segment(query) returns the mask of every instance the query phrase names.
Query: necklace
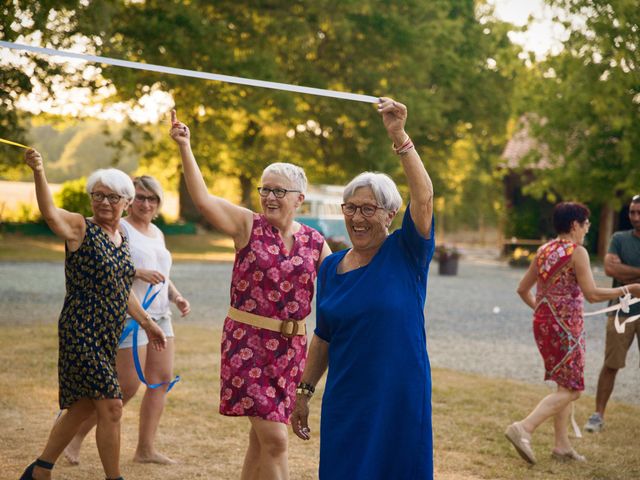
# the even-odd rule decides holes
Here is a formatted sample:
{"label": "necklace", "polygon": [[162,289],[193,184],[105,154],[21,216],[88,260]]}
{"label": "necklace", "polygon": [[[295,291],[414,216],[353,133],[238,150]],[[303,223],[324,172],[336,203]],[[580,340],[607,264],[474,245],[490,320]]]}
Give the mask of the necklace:
{"label": "necklace", "polygon": [[354,254],[352,249],[348,254],[350,258],[350,259],[349,263],[353,264],[355,267],[353,268],[361,268],[366,265],[370,262],[362,262],[356,258]]}

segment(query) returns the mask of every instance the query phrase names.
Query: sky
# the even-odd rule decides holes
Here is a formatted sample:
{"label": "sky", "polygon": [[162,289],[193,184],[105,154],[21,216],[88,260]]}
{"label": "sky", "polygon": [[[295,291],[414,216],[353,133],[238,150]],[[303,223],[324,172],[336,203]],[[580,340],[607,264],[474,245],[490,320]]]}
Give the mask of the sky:
{"label": "sky", "polygon": [[562,41],[565,37],[565,31],[561,26],[552,22],[553,10],[542,0],[488,0],[495,8],[495,14],[499,19],[521,26],[526,24],[529,16],[533,16],[534,20],[526,32],[513,32],[509,35],[512,42],[522,45],[526,51],[533,51],[538,58],[544,57],[548,52],[557,53],[562,47]]}
{"label": "sky", "polygon": [[[141,97],[136,105],[116,104],[103,111],[98,98],[90,99],[88,89],[76,89],[57,92],[57,102],[42,101],[36,89],[30,96],[19,103],[19,107],[36,114],[42,111],[59,114],[76,115],[81,109],[84,114],[110,120],[121,121],[128,116],[135,121],[155,123],[174,105],[171,96],[161,91],[151,91]],[[552,10],[541,0],[488,0],[495,8],[495,17],[521,27],[526,24],[530,15],[534,19],[527,32],[511,32],[510,37],[513,42],[522,45],[525,52],[534,52],[538,58],[543,58],[548,52],[557,53],[562,47],[561,41],[564,37],[564,30],[552,21]],[[3,58],[17,65],[24,65],[27,60],[16,55],[3,53]],[[69,66],[79,66],[84,62],[62,59]],[[114,92],[106,88],[100,95],[106,97]],[[83,52],[84,45],[78,45],[77,52]],[[84,67],[86,71],[97,70],[93,67]]]}

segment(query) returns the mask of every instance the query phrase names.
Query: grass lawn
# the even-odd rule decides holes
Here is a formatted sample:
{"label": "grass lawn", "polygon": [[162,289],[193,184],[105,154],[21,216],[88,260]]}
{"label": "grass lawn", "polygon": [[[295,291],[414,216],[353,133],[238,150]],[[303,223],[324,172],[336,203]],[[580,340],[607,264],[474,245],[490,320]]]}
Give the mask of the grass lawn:
{"label": "grass lawn", "polygon": [[[232,240],[214,233],[206,233],[194,235],[172,235],[166,236],[166,242],[174,261],[232,261],[234,257],[234,248]],[[52,236],[27,236],[16,234],[0,234],[0,261],[64,261],[64,242],[56,237]]]}
{"label": "grass lawn", "polygon": [[[433,370],[433,413],[436,479],[625,479],[640,478],[640,457],[636,435],[640,430],[640,407],[612,402],[609,407],[606,432],[575,440],[576,449],[590,460],[585,464],[564,464],[551,460],[552,428],[547,423],[534,436],[533,445],[540,463],[531,468],[518,456],[503,435],[505,426],[524,415],[550,390],[542,385],[537,386],[438,369]],[[218,414],[219,329],[177,322],[175,326],[177,337],[176,372],[183,377],[170,394],[158,436],[158,448],[180,462],[173,466],[139,465],[131,462],[137,435],[137,415],[141,393],[125,408],[122,433],[122,472],[125,478],[161,478],[166,480],[194,478],[227,480],[238,478],[247,441],[248,423],[246,419],[224,417]],[[5,326],[0,341],[0,361],[4,367],[0,376],[0,420],[3,426],[0,441],[0,470],[3,478],[18,478],[23,468],[40,453],[57,411],[57,338],[55,325]],[[290,459],[291,479],[317,479],[320,386],[318,396],[312,400],[312,440],[305,443],[290,435]],[[81,455],[81,466],[73,467],[61,458],[54,471],[54,478],[76,480],[101,477],[101,468],[94,439],[89,436]],[[577,402],[576,415],[581,425],[593,409],[593,399],[585,396]],[[393,442],[394,432],[389,432],[389,441]],[[353,440],[366,442],[366,437]]]}

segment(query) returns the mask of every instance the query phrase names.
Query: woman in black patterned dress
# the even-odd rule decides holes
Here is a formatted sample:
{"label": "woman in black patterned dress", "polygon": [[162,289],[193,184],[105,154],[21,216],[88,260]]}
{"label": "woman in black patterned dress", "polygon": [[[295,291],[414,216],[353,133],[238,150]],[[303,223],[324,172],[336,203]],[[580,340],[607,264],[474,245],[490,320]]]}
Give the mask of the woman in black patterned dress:
{"label": "woman in black patterned dress", "polygon": [[122,410],[122,396],[116,375],[115,362],[118,342],[127,313],[135,319],[146,332],[154,348],[163,349],[166,343],[164,333],[142,308],[137,298],[131,292],[134,270],[126,237],[122,234],[119,224],[123,212],[129,204],[135,192],[132,181],[125,173],[115,169],[98,170],[87,179],[87,190],[91,198],[93,216],[89,218],[55,207],[45,176],[42,157],[37,151],[30,149],[25,154],[25,161],[33,171],[38,205],[44,219],[55,234],[65,240],[66,258],[65,262],[66,294],[64,304],[59,320],[59,404],[64,413],[53,427],[44,450],[38,459],[26,469],[21,479],[50,479],[53,465],[83,421],[95,411],[98,419],[96,437],[99,453],[107,479],[120,479],[119,462],[120,421]]}

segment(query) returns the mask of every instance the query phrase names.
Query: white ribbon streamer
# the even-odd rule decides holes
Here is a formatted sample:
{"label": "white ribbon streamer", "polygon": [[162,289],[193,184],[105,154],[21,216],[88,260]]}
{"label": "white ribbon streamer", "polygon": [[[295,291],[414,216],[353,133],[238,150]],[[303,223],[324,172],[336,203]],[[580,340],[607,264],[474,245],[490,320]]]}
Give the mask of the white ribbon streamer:
{"label": "white ribbon streamer", "polygon": [[0,46],[12,49],[28,51],[41,54],[54,55],[83,60],[89,62],[106,64],[128,68],[157,72],[229,83],[246,85],[292,92],[370,103],[379,103],[379,98],[373,96],[309,87],[231,76],[157,65],[128,61],[106,57],[83,54],[48,48],[25,45],[12,42],[0,41]]}
{"label": "white ribbon streamer", "polygon": [[626,318],[624,322],[620,323],[619,316],[619,312],[628,313],[630,306],[639,302],[640,302],[640,298],[632,298],[629,292],[620,298],[620,303],[593,312],[585,313],[584,316],[591,316],[615,311],[616,313],[614,321],[614,326],[618,334],[624,333],[626,324],[636,321],[640,318],[640,314],[632,316]]}
{"label": "white ribbon streamer", "polygon": [[571,417],[571,422],[575,437],[578,438],[582,438],[582,434],[580,429],[576,421],[575,416],[575,402],[571,402],[572,406]]}

